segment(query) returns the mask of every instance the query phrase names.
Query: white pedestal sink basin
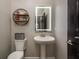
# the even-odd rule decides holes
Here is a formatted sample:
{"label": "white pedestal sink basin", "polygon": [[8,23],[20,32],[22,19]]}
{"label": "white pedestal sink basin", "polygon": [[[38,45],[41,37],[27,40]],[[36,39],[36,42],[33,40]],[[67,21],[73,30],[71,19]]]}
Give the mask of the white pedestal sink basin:
{"label": "white pedestal sink basin", "polygon": [[47,36],[36,36],[34,37],[34,41],[38,44],[40,44],[41,48],[41,54],[40,55],[41,59],[46,59],[46,47],[44,47],[48,44],[53,44],[55,40],[55,38],[51,36],[45,35]]}

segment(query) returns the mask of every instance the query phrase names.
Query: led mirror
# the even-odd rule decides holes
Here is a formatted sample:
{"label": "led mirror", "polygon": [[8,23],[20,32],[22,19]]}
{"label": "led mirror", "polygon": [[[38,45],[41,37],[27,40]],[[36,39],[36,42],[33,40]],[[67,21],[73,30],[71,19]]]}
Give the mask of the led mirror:
{"label": "led mirror", "polygon": [[35,28],[36,26],[36,31],[51,31],[51,7],[36,7],[36,12],[35,10],[36,14],[36,25]]}

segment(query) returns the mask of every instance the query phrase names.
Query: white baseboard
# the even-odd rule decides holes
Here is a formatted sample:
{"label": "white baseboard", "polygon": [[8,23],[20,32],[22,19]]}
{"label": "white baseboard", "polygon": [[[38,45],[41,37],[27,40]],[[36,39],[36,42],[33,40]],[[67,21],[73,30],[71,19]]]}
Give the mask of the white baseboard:
{"label": "white baseboard", "polygon": [[[24,57],[24,59],[40,59],[40,57]],[[55,59],[55,57],[46,57],[46,59]]]}

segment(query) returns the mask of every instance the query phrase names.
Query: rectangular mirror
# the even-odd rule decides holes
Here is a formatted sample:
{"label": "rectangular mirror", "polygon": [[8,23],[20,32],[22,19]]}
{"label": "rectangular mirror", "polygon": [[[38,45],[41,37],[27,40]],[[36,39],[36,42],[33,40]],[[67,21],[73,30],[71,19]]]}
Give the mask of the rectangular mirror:
{"label": "rectangular mirror", "polygon": [[36,26],[36,31],[51,31],[51,7],[36,7],[36,11],[35,9],[36,15],[36,25],[35,28]]}

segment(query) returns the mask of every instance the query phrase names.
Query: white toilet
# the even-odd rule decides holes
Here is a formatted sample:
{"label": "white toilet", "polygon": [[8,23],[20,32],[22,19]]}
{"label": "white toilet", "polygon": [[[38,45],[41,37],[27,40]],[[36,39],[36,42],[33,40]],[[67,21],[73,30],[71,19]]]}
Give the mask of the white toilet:
{"label": "white toilet", "polygon": [[23,59],[24,54],[23,50],[24,52],[24,44],[26,40],[27,39],[15,39],[15,41],[16,51],[12,52],[8,57],[7,59]]}

